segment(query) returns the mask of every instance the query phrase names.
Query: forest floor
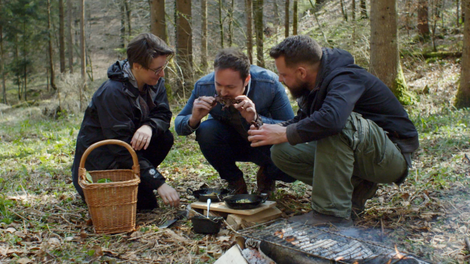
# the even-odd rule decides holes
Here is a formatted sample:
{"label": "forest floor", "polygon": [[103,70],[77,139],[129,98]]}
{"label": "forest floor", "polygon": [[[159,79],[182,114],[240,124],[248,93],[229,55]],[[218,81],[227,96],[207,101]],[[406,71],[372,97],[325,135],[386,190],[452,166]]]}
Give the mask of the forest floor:
{"label": "forest floor", "polygon": [[[28,107],[10,107],[3,105],[0,110],[0,263],[212,263],[235,243],[236,234],[224,225],[219,235],[201,235],[193,232],[191,221],[184,218],[168,229],[159,229],[160,225],[175,216],[177,210],[163,205],[151,212],[137,213],[137,231],[112,235],[96,235],[89,223],[88,209],[78,196],[71,182],[70,168],[72,163],[76,137],[83,114],[66,114],[51,118],[44,110],[55,101],[39,101]],[[405,183],[400,186],[392,185],[381,185],[376,196],[367,202],[365,214],[353,224],[357,230],[369,230],[380,234],[381,243],[415,255],[434,263],[464,263],[470,253],[463,241],[470,236],[470,135],[468,131],[470,125],[469,110],[458,110],[452,107],[460,66],[453,60],[439,60],[428,64],[418,61],[408,61],[405,71],[409,86],[416,96],[415,104],[406,107],[420,134],[420,149],[414,154],[414,167]],[[226,187],[215,171],[203,157],[193,136],[179,137],[175,135],[175,145],[159,169],[181,195],[182,209],[194,201],[194,197],[186,193],[187,188],[198,189],[203,183],[213,187]],[[290,184],[278,183],[275,198],[284,218],[309,211],[311,188],[299,182]],[[256,184],[256,166],[248,163],[240,163],[248,182],[249,187],[252,191]],[[180,110],[183,103],[173,103],[175,116]]]}

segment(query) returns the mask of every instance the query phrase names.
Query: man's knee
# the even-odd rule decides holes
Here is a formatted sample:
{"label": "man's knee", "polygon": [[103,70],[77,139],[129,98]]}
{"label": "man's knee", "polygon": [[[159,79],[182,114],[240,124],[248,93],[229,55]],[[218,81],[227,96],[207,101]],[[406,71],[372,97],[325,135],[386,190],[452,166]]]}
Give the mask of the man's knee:
{"label": "man's knee", "polygon": [[218,121],[213,119],[209,119],[201,123],[199,127],[196,131],[196,141],[200,144],[204,145],[211,144],[216,144],[216,142],[222,139],[225,129],[223,125]]}
{"label": "man's knee", "polygon": [[281,144],[273,145],[270,150],[271,154],[271,159],[275,165],[279,168],[281,168],[284,161],[285,163],[286,159],[286,149],[291,145],[287,143],[283,143]]}

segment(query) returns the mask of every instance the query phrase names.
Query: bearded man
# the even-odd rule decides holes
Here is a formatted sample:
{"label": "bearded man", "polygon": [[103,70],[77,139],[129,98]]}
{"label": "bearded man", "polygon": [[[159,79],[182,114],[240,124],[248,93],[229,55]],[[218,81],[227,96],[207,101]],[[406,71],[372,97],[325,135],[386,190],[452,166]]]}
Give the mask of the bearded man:
{"label": "bearded man", "polygon": [[411,155],[419,146],[418,133],[403,107],[388,87],[376,77],[354,63],[352,55],[345,50],[323,48],[309,36],[291,36],[270,50],[270,56],[274,58],[280,80],[288,87],[292,95],[298,99],[299,111],[294,118],[279,125],[264,125],[259,129],[249,129],[249,139],[253,147],[272,145],[271,152],[272,159],[276,166],[289,175],[312,186],[312,212],[301,216],[295,216],[292,220],[317,225],[332,223],[338,225],[352,225],[351,216],[359,216],[364,209],[365,202],[374,195],[377,189],[377,183],[402,183],[408,175],[408,168],[411,164]]}

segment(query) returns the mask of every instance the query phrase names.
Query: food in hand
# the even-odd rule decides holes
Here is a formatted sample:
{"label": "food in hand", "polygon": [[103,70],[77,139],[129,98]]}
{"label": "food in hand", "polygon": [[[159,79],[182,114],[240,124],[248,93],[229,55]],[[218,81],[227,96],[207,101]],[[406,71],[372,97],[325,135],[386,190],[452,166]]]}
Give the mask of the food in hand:
{"label": "food in hand", "polygon": [[214,106],[216,103],[220,103],[223,107],[222,106],[222,110],[224,110],[235,104],[239,103],[243,100],[237,100],[233,98],[224,96],[215,95],[214,97],[215,99],[213,103]]}

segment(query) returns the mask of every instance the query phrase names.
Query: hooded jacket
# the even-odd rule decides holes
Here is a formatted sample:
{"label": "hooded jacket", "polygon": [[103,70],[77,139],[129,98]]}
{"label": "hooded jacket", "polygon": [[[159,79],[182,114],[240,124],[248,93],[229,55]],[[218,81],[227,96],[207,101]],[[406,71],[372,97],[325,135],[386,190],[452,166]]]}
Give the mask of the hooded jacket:
{"label": "hooded jacket", "polygon": [[[129,144],[135,132],[143,125],[149,125],[152,129],[152,137],[157,137],[169,129],[172,114],[170,110],[163,78],[154,86],[145,85],[141,94],[131,83],[129,77],[125,70],[128,65],[127,60],[117,62],[108,68],[108,78],[94,94],[85,112],[83,120],[77,139],[75,156],[72,171],[73,182],[78,192],[83,196],[81,188],[78,183],[78,169],[81,157],[86,149],[92,144],[105,139],[119,139]],[[95,170],[132,168],[132,159],[130,154],[125,148],[115,145],[106,145],[92,151],[87,158],[85,165],[86,170]],[[150,162],[143,157],[141,151],[136,151],[141,171],[147,170],[154,167]],[[141,100],[146,100],[149,112],[141,110]],[[165,180],[161,174],[158,179],[159,185],[164,184]]]}
{"label": "hooded jacket", "polygon": [[321,63],[314,88],[298,100],[299,110],[295,118],[282,124],[287,127],[287,137],[290,144],[295,144],[318,140],[340,133],[344,127],[351,112],[357,112],[365,118],[373,121],[388,133],[389,138],[399,146],[403,153],[412,153],[419,147],[418,133],[403,107],[388,87],[376,77],[362,68],[354,64],[354,60],[351,54],[345,50],[323,48]]}

